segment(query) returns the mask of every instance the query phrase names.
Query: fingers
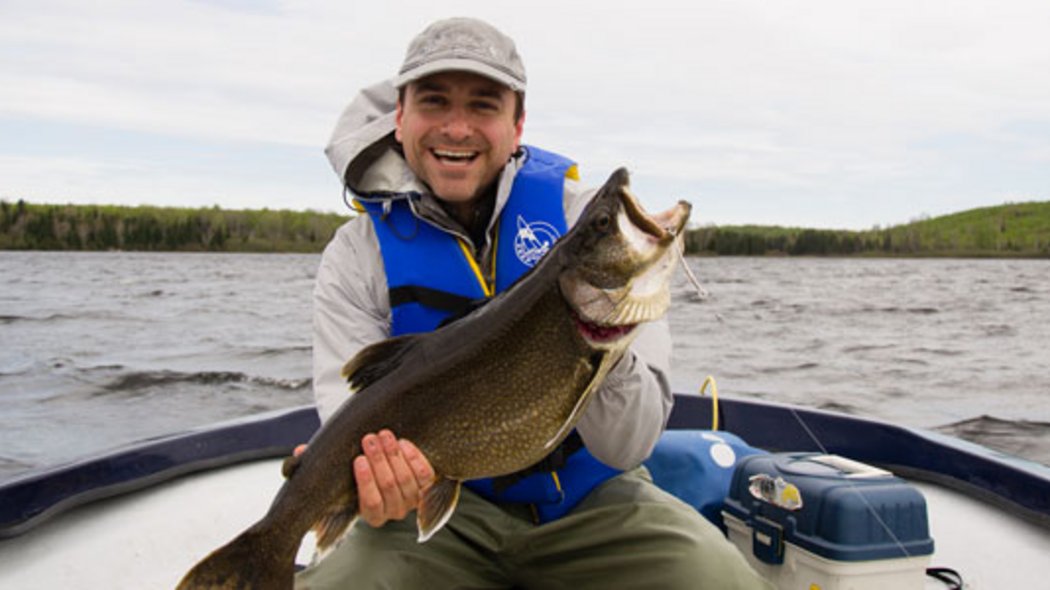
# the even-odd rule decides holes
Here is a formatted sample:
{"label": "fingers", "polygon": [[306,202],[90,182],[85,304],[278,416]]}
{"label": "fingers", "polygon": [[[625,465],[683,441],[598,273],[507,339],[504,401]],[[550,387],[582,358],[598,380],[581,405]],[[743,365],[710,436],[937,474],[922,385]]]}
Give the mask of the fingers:
{"label": "fingers", "polygon": [[422,491],[433,480],[433,471],[429,463],[416,446],[405,440],[398,441],[390,430],[383,430],[376,434],[369,434],[362,438],[363,455],[356,457],[353,464],[354,475],[358,491],[360,517],[373,526],[380,526],[388,520],[404,519],[418,504]]}
{"label": "fingers", "polygon": [[390,431],[385,430],[376,435],[365,436],[365,453],[369,460],[377,486],[382,496],[385,511],[388,518],[395,519],[403,519],[409,510],[408,503],[418,497],[418,488],[410,472],[406,478],[407,466],[400,452],[400,447]]}
{"label": "fingers", "polygon": [[354,476],[358,492],[359,504],[359,517],[373,527],[378,527],[385,523],[384,505],[382,497],[374,480],[368,458],[364,455],[359,455],[354,459],[353,466]]}
{"label": "fingers", "polygon": [[429,462],[418,448],[412,443],[404,438],[398,441],[401,448],[401,452],[412,471],[417,483],[418,488],[422,491],[429,487],[433,481],[435,476],[433,469]]}

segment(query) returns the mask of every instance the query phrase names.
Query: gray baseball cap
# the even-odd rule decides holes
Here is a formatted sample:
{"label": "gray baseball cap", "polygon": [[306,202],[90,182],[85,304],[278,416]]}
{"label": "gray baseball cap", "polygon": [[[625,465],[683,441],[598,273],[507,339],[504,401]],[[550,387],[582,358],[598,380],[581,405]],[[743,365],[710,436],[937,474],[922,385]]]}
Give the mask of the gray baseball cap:
{"label": "gray baseball cap", "polygon": [[429,26],[411,41],[398,75],[394,80],[395,87],[400,87],[431,74],[446,71],[466,71],[476,73],[502,83],[515,92],[524,92],[526,87],[526,77],[524,65],[517,51],[513,40],[486,22],[477,19],[460,17],[437,21]]}

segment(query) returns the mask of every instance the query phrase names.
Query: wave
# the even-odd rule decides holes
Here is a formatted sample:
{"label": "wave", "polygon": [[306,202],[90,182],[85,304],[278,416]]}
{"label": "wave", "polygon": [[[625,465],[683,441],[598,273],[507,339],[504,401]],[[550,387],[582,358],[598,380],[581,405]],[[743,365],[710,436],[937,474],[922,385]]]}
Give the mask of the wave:
{"label": "wave", "polygon": [[857,407],[849,404],[838,401],[825,401],[817,404],[816,407],[822,410],[846,414],[853,415],[861,414]]}
{"label": "wave", "polygon": [[291,353],[312,352],[312,345],[306,344],[306,345],[262,348],[250,350],[238,353],[237,357],[244,358],[254,358],[266,356],[277,356]]}
{"label": "wave", "polygon": [[758,369],[758,373],[769,374],[776,374],[795,371],[801,371],[814,369],[820,367],[820,364],[815,362],[805,362],[797,365],[784,367],[767,367]]}
{"label": "wave", "polygon": [[57,313],[44,316],[10,315],[0,315],[0,324],[11,324],[23,322],[45,322],[58,320],[73,319],[75,316]]}
{"label": "wave", "polygon": [[924,347],[917,347],[912,349],[912,352],[942,356],[959,356],[965,354],[964,351],[951,349]]}
{"label": "wave", "polygon": [[848,354],[855,353],[891,349],[895,348],[895,345],[881,345],[864,344],[860,345],[849,346],[842,348],[841,352]]}
{"label": "wave", "polygon": [[1038,462],[1050,466],[1050,423],[1037,421],[1005,419],[987,415],[977,417],[937,427],[936,431],[979,444],[992,449]]}
{"label": "wave", "polygon": [[35,465],[14,457],[0,455],[0,472],[5,471],[14,471],[28,469],[34,467]]}
{"label": "wave", "polygon": [[294,391],[310,387],[311,378],[289,379],[256,376],[234,371],[220,371],[184,372],[161,370],[135,372],[120,376],[106,384],[96,395],[103,395],[116,392],[127,393],[145,389],[186,384],[215,386],[227,384],[242,383]]}
{"label": "wave", "polygon": [[884,313],[889,313],[894,314],[898,313],[922,315],[930,315],[940,313],[940,309],[933,307],[909,307],[887,306],[889,307],[873,308],[868,308],[863,311],[874,311]]}
{"label": "wave", "polygon": [[54,313],[40,316],[24,315],[0,315],[0,324],[11,324],[23,322],[38,322],[42,323],[66,321],[71,320],[96,319],[112,320],[117,319],[126,319],[126,316],[106,311],[88,311],[80,313]]}
{"label": "wave", "polygon": [[1012,326],[1004,324],[982,324],[978,326],[978,328],[984,336],[1014,336],[1017,334],[1017,330]]}
{"label": "wave", "polygon": [[923,366],[929,366],[930,362],[920,359],[907,357],[895,356],[890,359],[891,362],[898,364],[910,365]]}

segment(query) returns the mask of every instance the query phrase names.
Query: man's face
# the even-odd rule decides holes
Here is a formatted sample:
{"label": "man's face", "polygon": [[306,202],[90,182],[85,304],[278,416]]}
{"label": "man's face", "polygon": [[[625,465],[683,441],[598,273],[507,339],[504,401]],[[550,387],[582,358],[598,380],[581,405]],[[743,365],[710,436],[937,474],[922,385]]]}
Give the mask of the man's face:
{"label": "man's face", "polygon": [[396,111],[396,139],[402,143],[406,159],[413,172],[428,185],[437,197],[452,203],[469,203],[494,181],[511,156],[518,148],[523,128],[524,116],[515,122],[516,97],[512,90],[490,79],[469,72],[443,72],[409,83]]}

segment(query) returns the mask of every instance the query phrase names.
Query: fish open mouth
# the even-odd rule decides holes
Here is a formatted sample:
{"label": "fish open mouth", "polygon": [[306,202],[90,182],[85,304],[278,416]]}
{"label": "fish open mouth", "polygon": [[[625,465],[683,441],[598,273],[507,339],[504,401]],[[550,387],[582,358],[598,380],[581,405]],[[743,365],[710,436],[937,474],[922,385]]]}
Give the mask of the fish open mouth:
{"label": "fish open mouth", "polygon": [[624,212],[634,228],[663,245],[669,244],[681,233],[688,219],[691,208],[689,203],[681,201],[675,206],[664,212],[651,215],[645,212],[635,195],[626,186],[621,189],[621,197],[624,207]]}
{"label": "fish open mouth", "polygon": [[601,344],[615,341],[631,333],[638,324],[632,324],[609,326],[604,326],[584,320],[577,313],[573,312],[572,316],[577,328],[585,339],[592,342]]}

